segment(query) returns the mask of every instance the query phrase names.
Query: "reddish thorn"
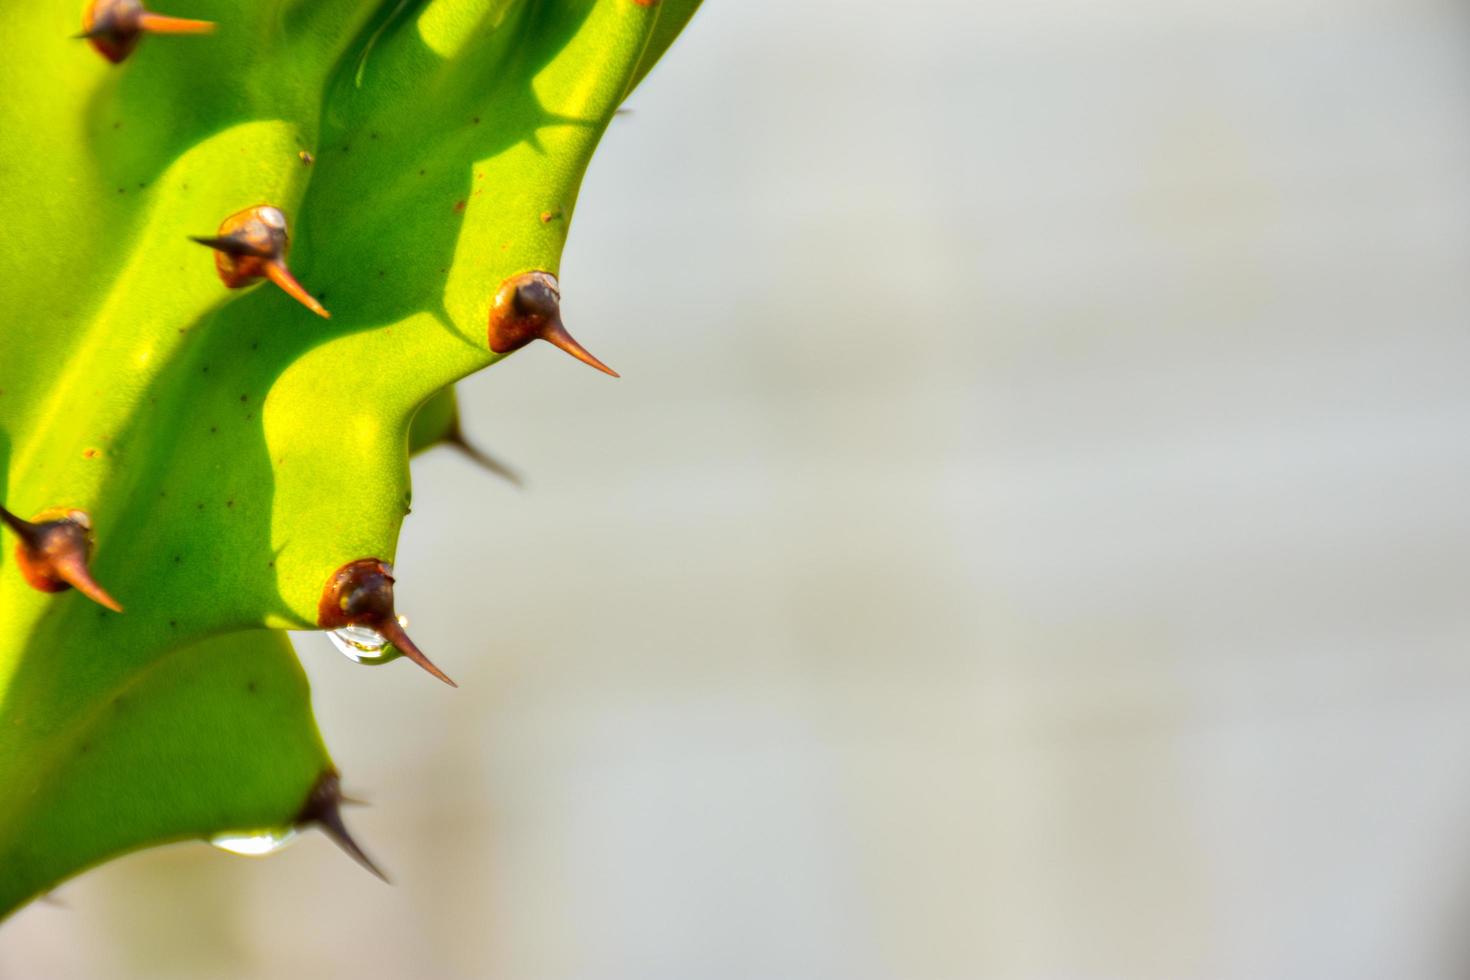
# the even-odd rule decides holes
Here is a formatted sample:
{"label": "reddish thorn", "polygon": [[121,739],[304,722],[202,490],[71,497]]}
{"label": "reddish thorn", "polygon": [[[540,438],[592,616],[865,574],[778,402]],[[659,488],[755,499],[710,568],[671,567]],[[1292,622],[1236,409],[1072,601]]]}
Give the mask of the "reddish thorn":
{"label": "reddish thorn", "polygon": [[434,664],[412,641],[394,617],[374,628],[405,656],[435,677],[450,686],[456,688],[458,684]]}
{"label": "reddish thorn", "polygon": [[138,27],[148,33],[156,34],[195,35],[212,33],[216,26],[213,22],[160,15],[144,11],[138,18]]}
{"label": "reddish thorn", "polygon": [[267,277],[289,295],[320,316],[330,319],[330,313],[292,276],[286,265],[289,241],[285,216],[279,209],[269,205],[260,205],[236,213],[226,218],[215,236],[191,236],[192,240],[215,250],[216,267],[221,279],[228,288],[242,288]]}
{"label": "reddish thorn", "polygon": [[620,378],[619,374],[589,352],[569,334],[559,321],[548,326],[540,338],[585,363],[614,378]]}
{"label": "reddish thorn", "polygon": [[87,39],[96,50],[114,64],[122,62],[135,50],[144,33],[167,34],[201,34],[213,32],[214,25],[210,22],[159,15],[148,12],[140,0],[93,0],[85,9],[83,15],[83,32],[78,36]]}
{"label": "reddish thorn", "polygon": [[321,317],[330,319],[331,315],[292,275],[282,262],[275,260],[269,260],[264,264],[265,275],[274,283],[293,298]]}
{"label": "reddish thorn", "polygon": [[580,345],[567,331],[561,319],[559,285],[554,275],[541,271],[532,271],[513,276],[503,281],[492,301],[489,317],[488,344],[493,353],[505,354],[517,350],[536,339],[544,340],[589,365],[613,377],[620,376]]}
{"label": "reddish thorn", "polygon": [[123,612],[123,607],[95,581],[88,568],[92,545],[90,520],[83,511],[47,510],[34,521],[25,521],[0,506],[0,520],[12,530],[20,540],[16,553],[17,566],[28,583],[40,592],[55,593],[74,588],[88,598],[115,612]]}
{"label": "reddish thorn", "polygon": [[399,624],[394,606],[392,565],[375,558],[357,560],[344,565],[330,576],[324,588],[318,611],[318,625],[325,629],[334,630],[349,626],[360,626],[376,631],[408,658],[433,676],[452,687],[458,686],[416,646]]}
{"label": "reddish thorn", "polygon": [[54,574],[91,600],[117,613],[124,613],[123,607],[97,583],[79,554],[58,555],[54,562]]}

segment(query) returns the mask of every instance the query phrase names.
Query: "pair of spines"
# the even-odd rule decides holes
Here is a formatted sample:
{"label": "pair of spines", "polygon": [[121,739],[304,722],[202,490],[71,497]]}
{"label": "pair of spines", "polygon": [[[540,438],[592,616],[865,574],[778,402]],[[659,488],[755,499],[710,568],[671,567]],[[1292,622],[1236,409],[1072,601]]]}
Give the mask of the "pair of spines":
{"label": "pair of spines", "polygon": [[[227,217],[214,236],[191,239],[215,250],[218,273],[228,288],[241,288],[267,278],[309,309],[325,318],[331,315],[291,274],[285,261],[290,247],[286,218],[281,210],[271,205],[258,205]],[[560,312],[560,290],[556,277],[540,270],[516,274],[502,282],[492,301],[488,319],[488,347],[496,354],[508,354],[540,338],[581,361],[613,377],[620,376],[576,341],[565,327]]]}
{"label": "pair of spines", "polygon": [[[81,510],[47,510],[28,522],[0,505],[0,520],[17,535],[16,561],[24,578],[34,588],[47,594],[75,589],[96,603],[121,614],[123,607],[92,576],[89,565],[94,540],[89,516]],[[395,580],[392,566],[378,558],[354,560],[332,574],[324,588],[318,612],[318,624],[327,630],[353,626],[375,630],[412,661],[450,686],[458,686],[428,658],[406,634],[396,615],[393,587]]]}

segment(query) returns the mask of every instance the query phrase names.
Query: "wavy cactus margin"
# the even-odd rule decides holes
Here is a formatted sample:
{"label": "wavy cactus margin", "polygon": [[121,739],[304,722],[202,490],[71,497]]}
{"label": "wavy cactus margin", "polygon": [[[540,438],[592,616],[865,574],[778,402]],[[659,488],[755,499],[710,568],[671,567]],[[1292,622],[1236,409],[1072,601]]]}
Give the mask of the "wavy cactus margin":
{"label": "wavy cactus margin", "polygon": [[408,452],[446,441],[499,468],[462,439],[452,383],[541,338],[608,373],[562,326],[557,268],[581,178],[605,125],[692,15],[699,0],[174,0],[165,17],[132,0],[38,0],[0,7],[0,212],[0,502],[7,508],[0,569],[0,918],[82,869],[127,851],[163,842],[320,827],[371,868],[341,821],[339,779],[312,717],[305,678],[282,629],[374,628],[419,665],[448,681],[398,626],[390,563],[409,498]]}

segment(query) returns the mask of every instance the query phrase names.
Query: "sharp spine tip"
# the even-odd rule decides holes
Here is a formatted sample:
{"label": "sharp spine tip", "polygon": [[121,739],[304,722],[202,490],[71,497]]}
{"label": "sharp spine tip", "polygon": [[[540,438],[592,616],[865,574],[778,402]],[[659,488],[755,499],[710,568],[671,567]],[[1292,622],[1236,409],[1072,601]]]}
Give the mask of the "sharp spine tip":
{"label": "sharp spine tip", "polygon": [[10,528],[20,540],[15,553],[21,574],[31,586],[42,592],[55,593],[73,589],[100,605],[117,613],[123,613],[123,607],[93,577],[88,566],[92,548],[91,524],[84,512],[54,509],[43,512],[35,521],[25,521],[0,505],[0,521]]}
{"label": "sharp spine tip", "polygon": [[330,312],[296,280],[282,261],[272,260],[265,264],[266,275],[276,285],[304,306],[321,317],[330,319]]}
{"label": "sharp spine tip", "polygon": [[58,576],[87,598],[119,614],[124,613],[124,607],[95,581],[86,565],[77,556],[57,562],[56,572]]}
{"label": "sharp spine tip", "polygon": [[433,663],[410,639],[399,622],[394,605],[393,585],[394,581],[392,566],[379,558],[364,558],[347,563],[332,573],[325,584],[318,608],[318,625],[324,629],[337,630],[350,626],[363,627],[373,630],[410,660],[438,679],[452,687],[459,686]]}
{"label": "sharp spine tip", "polygon": [[340,791],[340,778],[336,771],[328,769],[318,780],[310,792],[295,822],[297,826],[313,826],[319,828],[341,849],[363,867],[385,883],[391,884],[391,880],[371,859],[357,843],[348,830],[341,816],[341,804],[347,801]]}
{"label": "sharp spine tip", "polygon": [[436,678],[453,688],[458,688],[458,684],[433,663],[415,644],[394,618],[379,626],[379,632],[406,657]]}
{"label": "sharp spine tip", "polygon": [[209,34],[214,32],[216,26],[213,22],[183,18],[144,12],[139,17],[138,28],[146,33],[161,34]]}
{"label": "sharp spine tip", "polygon": [[29,522],[25,521],[2,506],[0,506],[0,521],[10,527],[13,532],[24,540],[30,540],[36,527]]}
{"label": "sharp spine tip", "polygon": [[614,378],[620,378],[619,374],[592,354],[571,336],[563,325],[557,323],[548,327],[540,338],[586,364]]}
{"label": "sharp spine tip", "polygon": [[471,442],[464,434],[457,422],[445,438],[445,442],[456,449],[476,464],[507,481],[519,489],[524,489],[524,480],[518,471],[504,463]]}

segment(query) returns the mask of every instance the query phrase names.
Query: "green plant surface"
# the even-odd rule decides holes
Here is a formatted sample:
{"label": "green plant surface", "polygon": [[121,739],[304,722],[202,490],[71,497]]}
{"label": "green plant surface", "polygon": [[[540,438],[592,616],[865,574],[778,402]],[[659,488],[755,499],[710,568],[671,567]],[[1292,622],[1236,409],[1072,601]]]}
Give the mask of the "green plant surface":
{"label": "green plant surface", "polygon": [[[118,67],[75,38],[81,13],[73,2],[38,1],[0,6],[0,210],[0,502],[23,519],[54,506],[86,511],[96,536],[91,571],[127,610],[114,614],[73,591],[45,594],[25,584],[7,532],[0,549],[0,917],[84,867],[135,847],[238,829],[289,826],[331,762],[316,729],[299,666],[279,629],[316,629],[324,585],[337,568],[364,557],[391,561],[409,500],[410,424],[415,449],[458,433],[452,383],[501,359],[487,343],[487,316],[503,280],[531,269],[556,273],[583,172],[612,113],[691,16],[698,0],[387,0],[178,0],[161,12],[216,22],[210,36],[148,38]],[[226,216],[262,203],[281,208],[290,223],[292,272],[333,314],[321,319],[270,284],[229,291],[194,236],[211,236]],[[406,667],[402,683],[432,683]],[[459,650],[438,657],[451,675]]]}

